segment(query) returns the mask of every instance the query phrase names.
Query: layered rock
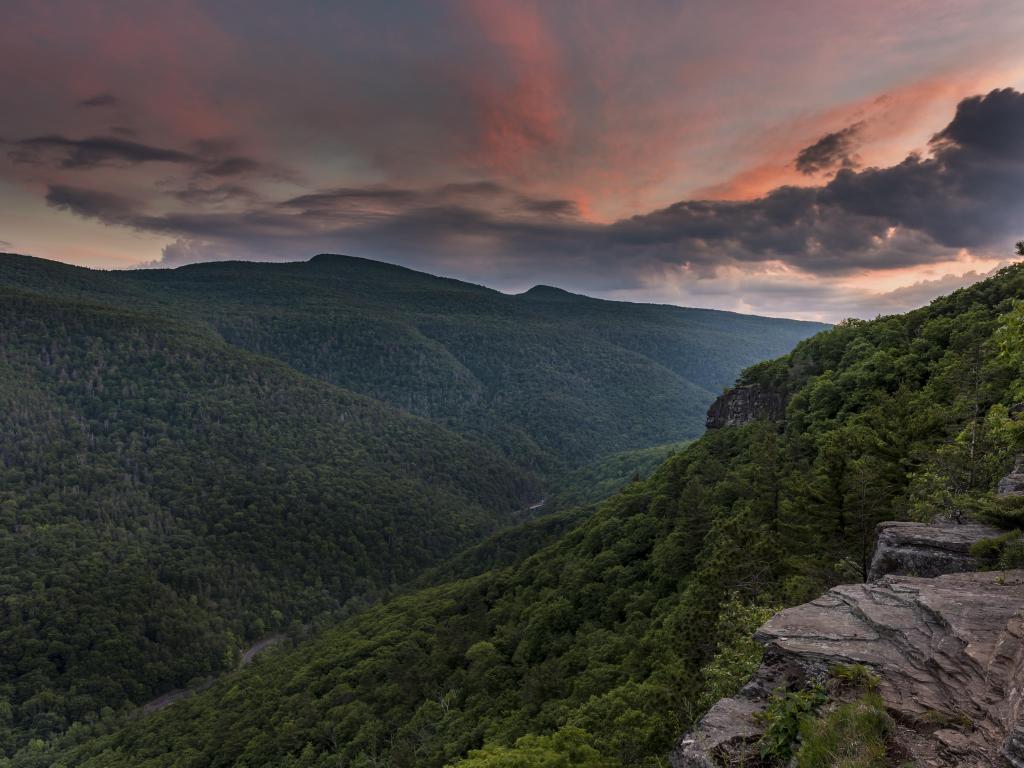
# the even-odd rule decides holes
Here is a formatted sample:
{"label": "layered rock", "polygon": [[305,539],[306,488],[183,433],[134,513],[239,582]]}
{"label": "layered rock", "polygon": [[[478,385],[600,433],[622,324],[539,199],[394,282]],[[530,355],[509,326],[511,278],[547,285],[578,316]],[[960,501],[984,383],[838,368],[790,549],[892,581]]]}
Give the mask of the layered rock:
{"label": "layered rock", "polygon": [[[930,578],[889,573],[873,583],[837,586],[815,601],[780,612],[759,629],[756,638],[765,645],[764,663],[752,679],[735,697],[719,701],[677,746],[670,759],[674,768],[704,768],[749,762],[762,729],[754,715],[765,707],[773,691],[801,687],[821,678],[836,664],[864,664],[880,678],[879,692],[898,724],[897,740],[915,757],[913,764],[930,768],[1024,766],[1024,571],[943,573]],[[974,567],[968,551],[971,543],[999,532],[980,526],[883,524],[880,547],[872,570],[909,568],[931,573]]]}
{"label": "layered rock", "polygon": [[990,526],[978,524],[928,524],[908,522],[884,522],[879,525],[877,545],[869,570],[869,580],[874,581],[887,574],[908,575],[931,577],[952,573],[976,570],[979,566],[970,553],[971,546],[984,539],[1000,535],[1001,531]]}
{"label": "layered rock", "polygon": [[761,385],[753,384],[734,387],[716,399],[708,410],[706,424],[707,428],[718,428],[741,425],[757,420],[765,420],[778,421],[784,419],[785,409],[785,399],[782,393]]}
{"label": "layered rock", "polygon": [[[1003,765],[1024,766],[1024,719],[1021,712],[1024,675],[1024,570],[1005,573],[952,574],[931,578],[886,575],[879,583],[839,586],[816,601],[780,612],[758,631],[757,638],[766,645],[766,660],[752,681],[734,698],[720,701],[679,745],[671,760],[675,768],[709,768],[743,752],[762,732],[752,714],[762,709],[773,688],[799,686],[835,664],[864,664],[880,677],[879,691],[889,710],[903,722],[933,724],[921,750],[922,765],[975,768]],[[934,723],[947,724],[934,730]]]}

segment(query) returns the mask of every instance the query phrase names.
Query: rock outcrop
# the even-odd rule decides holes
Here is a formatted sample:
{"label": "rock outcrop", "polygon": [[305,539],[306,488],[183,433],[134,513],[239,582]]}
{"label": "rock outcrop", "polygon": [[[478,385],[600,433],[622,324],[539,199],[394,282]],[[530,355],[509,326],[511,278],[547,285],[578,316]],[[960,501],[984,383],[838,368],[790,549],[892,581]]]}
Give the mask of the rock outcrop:
{"label": "rock outcrop", "polygon": [[869,571],[869,581],[874,581],[887,574],[910,575],[933,577],[945,574],[977,570],[978,565],[970,553],[971,546],[979,541],[1000,535],[1001,531],[989,526],[978,524],[930,524],[907,522],[884,522],[879,525],[877,544]]}
{"label": "rock outcrop", "polygon": [[[930,578],[889,573],[874,583],[837,586],[815,601],[780,612],[759,629],[756,638],[765,645],[764,663],[752,679],[735,697],[719,701],[677,746],[670,759],[674,768],[703,768],[747,762],[762,731],[754,715],[763,709],[774,689],[799,687],[826,675],[829,668],[839,664],[864,664],[880,678],[879,691],[916,766],[932,768],[990,768],[997,766],[1024,766],[1024,571],[947,573]],[[930,570],[971,564],[969,558],[958,557],[981,530],[950,533],[949,526],[889,527],[891,548],[909,554],[907,560],[893,559]]]}
{"label": "rock outcrop", "polygon": [[997,493],[999,497],[1005,497],[1024,496],[1024,457],[1018,457],[1011,472],[999,481],[997,488]]}
{"label": "rock outcrop", "polygon": [[782,393],[761,385],[753,384],[734,387],[716,399],[708,410],[706,424],[707,428],[718,428],[741,425],[757,420],[782,421],[785,413],[785,399]]}

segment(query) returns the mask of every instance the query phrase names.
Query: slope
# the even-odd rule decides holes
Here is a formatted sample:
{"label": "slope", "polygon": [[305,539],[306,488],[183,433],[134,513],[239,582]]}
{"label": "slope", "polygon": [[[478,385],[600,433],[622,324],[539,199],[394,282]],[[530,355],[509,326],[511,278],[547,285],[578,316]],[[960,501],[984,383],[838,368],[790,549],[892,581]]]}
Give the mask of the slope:
{"label": "slope", "polygon": [[231,347],[202,327],[144,313],[0,288],[0,639],[0,749],[8,752],[34,736],[47,736],[201,676],[232,667],[243,640],[343,613],[350,598],[367,599],[485,536],[540,493],[534,481],[491,449],[452,434],[424,420],[297,373],[278,362]]}
{"label": "slope", "polygon": [[912,313],[844,325],[802,343],[788,356],[750,369],[742,383],[771,388],[788,399],[785,423],[755,421],[743,426],[714,430],[674,455],[647,481],[634,483],[552,544],[512,566],[402,597],[361,614],[309,642],[226,679],[205,694],[106,735],[100,727],[18,756],[13,765],[32,765],[36,756],[57,765],[112,766],[260,765],[315,766],[442,766],[469,755],[462,768],[502,768],[534,765],[661,766],[673,740],[711,703],[737,689],[760,661],[748,635],[775,606],[811,600],[830,584],[862,576],[874,526],[879,519],[976,514],[1019,526],[1019,508],[994,498],[995,485],[1021,444],[1021,427],[1008,408],[1023,392],[1024,307],[1013,302],[1024,293],[1024,267],[1017,266]]}
{"label": "slope", "polygon": [[231,262],[195,265],[178,269],[101,273],[11,256],[0,257],[0,282],[52,295],[88,295],[90,280],[100,301],[115,300],[153,312],[205,322],[230,344],[282,360],[299,371],[397,406],[496,445],[520,464],[553,476],[613,453],[692,438],[703,430],[703,414],[709,402],[746,365],[783,352],[825,326],[714,311],[602,301],[542,287],[517,296],[363,259],[321,254],[308,262],[273,264]]}

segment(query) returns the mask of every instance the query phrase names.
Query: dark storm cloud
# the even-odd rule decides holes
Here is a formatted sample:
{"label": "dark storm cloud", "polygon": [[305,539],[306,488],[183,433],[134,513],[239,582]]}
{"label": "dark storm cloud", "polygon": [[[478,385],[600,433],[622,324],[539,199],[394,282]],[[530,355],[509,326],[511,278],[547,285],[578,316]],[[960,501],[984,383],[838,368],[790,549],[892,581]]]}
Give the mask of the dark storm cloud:
{"label": "dark storm cloud", "polygon": [[859,122],[838,131],[827,133],[811,145],[801,150],[795,161],[795,168],[802,173],[808,175],[841,167],[850,168],[855,167],[858,163],[855,152],[858,138],[864,126],[864,122]]}
{"label": "dark storm cloud", "polygon": [[[270,167],[259,161],[243,155],[225,153],[234,149],[234,143],[228,140],[208,140],[194,142],[197,152],[185,152],[174,149],[154,146],[122,138],[112,137],[93,137],[82,139],[73,139],[56,134],[23,139],[13,142],[15,148],[7,154],[13,162],[42,165],[55,164],[62,169],[87,170],[105,166],[135,166],[147,163],[168,163],[189,167],[196,176],[227,177],[259,174],[270,177],[286,177],[288,173]],[[119,133],[131,129],[117,129]]]}
{"label": "dark storm cloud", "polygon": [[120,104],[120,100],[114,95],[108,92],[104,92],[78,102],[78,106],[87,108],[110,107],[116,106]]}
{"label": "dark storm cloud", "polygon": [[45,199],[49,205],[62,210],[66,210],[83,217],[96,219],[106,224],[114,224],[134,226],[132,218],[136,212],[136,206],[132,201],[122,196],[97,190],[63,185],[50,185]]}
{"label": "dark storm cloud", "polygon": [[24,139],[15,142],[17,148],[8,155],[14,162],[45,162],[47,153],[56,153],[61,167],[66,168],[86,169],[112,163],[132,165],[150,162],[193,163],[198,160],[195,156],[175,150],[151,146],[128,140],[111,137],[94,137],[77,140],[54,134]]}
{"label": "dark storm cloud", "polygon": [[[930,141],[931,157],[912,155],[893,167],[858,170],[842,167],[831,181],[819,187],[781,187],[753,201],[686,201],[606,225],[585,222],[577,216],[573,201],[530,197],[491,181],[424,187],[337,187],[272,202],[244,200],[243,187],[195,193],[198,203],[206,193],[245,202],[239,210],[145,214],[117,196],[70,187],[51,187],[48,202],[83,215],[177,238],[165,257],[168,263],[215,258],[296,259],[318,251],[348,251],[427,268],[440,263],[484,264],[508,278],[544,271],[546,276],[567,276],[591,289],[627,288],[682,267],[696,277],[714,275],[721,266],[778,263],[823,277],[927,264],[955,257],[960,249],[997,250],[1024,231],[1024,94],[1004,89],[962,101],[952,121]],[[818,162],[841,155],[821,151]]]}
{"label": "dark storm cloud", "polygon": [[976,151],[998,158],[1019,160],[1024,158],[1024,96],[1013,89],[1007,88],[961,100],[955,116],[948,126],[933,137],[932,144],[941,147],[951,145],[965,151]]}

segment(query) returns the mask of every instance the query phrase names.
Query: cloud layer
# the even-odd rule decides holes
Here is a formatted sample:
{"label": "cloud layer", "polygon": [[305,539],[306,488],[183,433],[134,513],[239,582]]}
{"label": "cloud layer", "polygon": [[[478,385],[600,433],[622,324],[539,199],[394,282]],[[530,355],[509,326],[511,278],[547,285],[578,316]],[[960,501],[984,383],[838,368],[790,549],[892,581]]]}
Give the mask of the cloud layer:
{"label": "cloud layer", "polygon": [[175,265],[204,259],[300,259],[327,250],[383,259],[515,290],[543,281],[594,294],[828,318],[869,313],[987,271],[1005,258],[1021,227],[1024,96],[1008,86],[1024,83],[1024,56],[1017,52],[1024,27],[1009,0],[939,0],[927,9],[882,3],[759,5],[637,3],[550,4],[519,0],[371,3],[294,9],[285,20],[269,6],[182,0],[106,13],[69,2],[50,7],[16,0],[0,33],[0,108],[5,116],[0,156],[0,235],[19,250],[86,263]]}
{"label": "cloud layer", "polygon": [[[289,259],[324,250],[371,252],[420,266],[477,261],[490,273],[521,280],[553,271],[587,289],[601,291],[642,287],[673,273],[711,280],[722,268],[779,266],[808,275],[840,278],[872,270],[905,268],[955,259],[963,250],[1004,255],[1024,223],[1024,94],[1007,88],[961,101],[951,122],[930,140],[930,156],[911,155],[892,167],[855,170],[843,165],[832,180],[819,187],[781,187],[750,201],[682,201],[662,209],[604,225],[582,220],[572,200],[535,198],[491,182],[420,188],[381,186],[329,188],[276,201],[256,200],[239,210],[154,213],[142,201],[84,186],[50,185],[45,199],[51,206],[103,222],[173,237],[162,258],[168,266],[199,259],[248,258]],[[52,144],[71,151],[59,164],[107,161],[114,146],[121,160],[196,163],[193,157],[125,142],[61,141]],[[79,158],[84,146],[92,154]]]}

